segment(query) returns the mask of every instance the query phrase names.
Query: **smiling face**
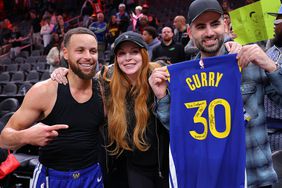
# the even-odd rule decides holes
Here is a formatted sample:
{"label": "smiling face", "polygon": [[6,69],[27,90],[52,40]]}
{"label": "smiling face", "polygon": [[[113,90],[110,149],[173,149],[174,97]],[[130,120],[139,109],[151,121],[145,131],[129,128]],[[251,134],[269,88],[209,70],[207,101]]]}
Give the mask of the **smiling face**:
{"label": "smiling face", "polygon": [[139,73],[142,66],[142,58],[140,50],[140,47],[134,43],[130,42],[125,42],[121,44],[120,44],[119,48],[116,53],[117,62],[120,69],[131,81],[132,82],[134,82],[136,79]]}
{"label": "smiling face", "polygon": [[219,13],[213,12],[205,12],[193,21],[188,31],[189,35],[189,36],[194,42],[197,47],[201,51],[201,55],[204,57],[209,57],[214,56],[218,54],[223,44],[224,40],[224,34],[225,28],[224,22],[222,17]]}
{"label": "smiling face", "polygon": [[82,79],[92,79],[95,74],[97,59],[98,59],[97,46],[97,42],[94,36],[92,36],[88,34],[76,34],[72,35],[69,42],[65,48],[64,49],[64,58],[68,61],[71,71],[75,73],[76,75]]}

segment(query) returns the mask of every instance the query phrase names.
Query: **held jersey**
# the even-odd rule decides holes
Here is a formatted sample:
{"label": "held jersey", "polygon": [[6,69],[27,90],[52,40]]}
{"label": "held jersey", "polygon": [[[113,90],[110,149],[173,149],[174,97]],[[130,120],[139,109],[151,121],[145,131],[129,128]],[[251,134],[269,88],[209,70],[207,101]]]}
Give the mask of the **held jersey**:
{"label": "held jersey", "polygon": [[170,74],[169,90],[171,95],[170,118],[170,186],[178,188],[243,188],[245,183],[245,131],[243,111],[243,104],[240,91],[241,75],[237,64],[236,55],[233,54],[184,62],[168,66],[168,70]]}

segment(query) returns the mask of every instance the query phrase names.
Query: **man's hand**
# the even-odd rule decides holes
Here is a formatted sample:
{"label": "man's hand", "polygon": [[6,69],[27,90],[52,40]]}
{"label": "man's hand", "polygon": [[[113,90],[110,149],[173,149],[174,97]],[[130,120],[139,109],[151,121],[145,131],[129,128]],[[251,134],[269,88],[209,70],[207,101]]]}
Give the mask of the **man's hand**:
{"label": "man's hand", "polygon": [[40,146],[45,146],[50,142],[56,138],[59,134],[59,130],[68,128],[68,125],[62,124],[58,124],[50,126],[46,125],[42,123],[37,123],[37,124],[25,130],[25,135],[27,135],[23,137],[27,140],[25,142],[28,144]]}
{"label": "man's hand", "polygon": [[169,73],[167,71],[167,67],[162,67],[158,68],[155,68],[152,73],[150,77],[149,78],[149,83],[154,93],[158,100],[159,99],[160,99],[167,95],[166,94],[167,85],[166,81],[169,77]]}
{"label": "man's hand", "polygon": [[229,53],[230,54],[239,53],[240,49],[241,50],[242,47],[243,46],[236,42],[230,41],[229,41],[230,42],[226,42],[225,45],[226,48]]}
{"label": "man's hand", "polygon": [[276,66],[275,64],[260,47],[256,44],[251,44],[253,45],[247,45],[243,46],[239,53],[237,57],[239,64],[240,67],[243,68],[245,67],[251,62],[255,64],[261,68],[268,72],[272,72],[276,70]]}

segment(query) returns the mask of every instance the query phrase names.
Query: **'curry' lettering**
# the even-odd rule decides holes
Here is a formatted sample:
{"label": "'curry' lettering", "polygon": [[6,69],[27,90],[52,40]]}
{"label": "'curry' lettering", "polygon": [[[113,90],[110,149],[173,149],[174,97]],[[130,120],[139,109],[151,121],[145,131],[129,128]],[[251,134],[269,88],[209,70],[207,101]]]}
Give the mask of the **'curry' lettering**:
{"label": "'curry' lettering", "polygon": [[202,87],[209,87],[207,86],[214,87],[218,87],[219,84],[223,76],[223,74],[219,72],[215,73],[216,72],[202,72],[199,74],[195,74],[190,77],[188,77],[186,78],[186,82],[191,91],[193,91]]}

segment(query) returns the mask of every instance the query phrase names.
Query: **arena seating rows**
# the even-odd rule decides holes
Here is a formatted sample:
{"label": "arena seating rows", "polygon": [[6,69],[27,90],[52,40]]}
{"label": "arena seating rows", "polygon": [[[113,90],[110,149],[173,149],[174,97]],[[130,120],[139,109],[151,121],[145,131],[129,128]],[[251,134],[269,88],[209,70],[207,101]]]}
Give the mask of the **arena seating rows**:
{"label": "arena seating rows", "polygon": [[27,56],[29,52],[22,52],[20,56],[15,58],[16,59],[11,59],[7,57],[0,60],[0,96],[20,96],[24,95],[32,85],[39,81],[45,80],[50,77],[49,72],[49,66],[46,61],[46,56],[41,55],[41,51],[35,50],[31,52],[31,56]]}

